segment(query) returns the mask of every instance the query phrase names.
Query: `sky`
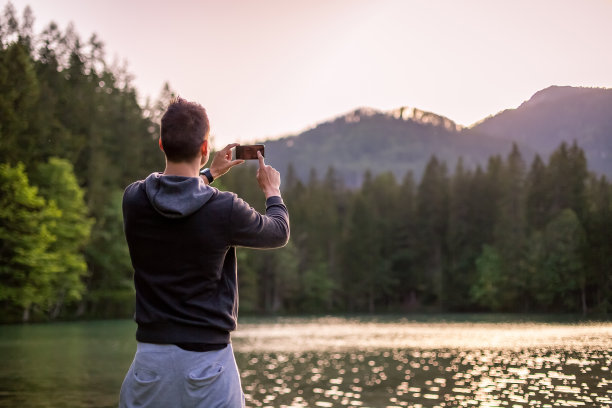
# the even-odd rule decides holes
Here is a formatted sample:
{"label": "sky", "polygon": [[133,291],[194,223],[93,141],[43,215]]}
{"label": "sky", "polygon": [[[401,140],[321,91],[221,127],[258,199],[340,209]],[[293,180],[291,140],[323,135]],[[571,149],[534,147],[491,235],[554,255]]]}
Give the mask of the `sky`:
{"label": "sky", "polygon": [[516,107],[539,90],[552,85],[563,85],[612,88],[612,0],[243,0],[175,0],[171,2],[154,0],[11,0],[20,15],[29,4],[36,19],[35,28],[37,33],[52,20],[64,30],[71,21],[82,39],[88,39],[94,32],[105,44],[107,62],[126,62],[141,100],[157,98],[165,82],[182,97],[201,103],[208,112],[214,144],[219,148],[230,142],[249,143],[298,133],[317,124],[361,107],[389,110],[404,106],[413,107],[443,115],[466,127],[502,110]]}

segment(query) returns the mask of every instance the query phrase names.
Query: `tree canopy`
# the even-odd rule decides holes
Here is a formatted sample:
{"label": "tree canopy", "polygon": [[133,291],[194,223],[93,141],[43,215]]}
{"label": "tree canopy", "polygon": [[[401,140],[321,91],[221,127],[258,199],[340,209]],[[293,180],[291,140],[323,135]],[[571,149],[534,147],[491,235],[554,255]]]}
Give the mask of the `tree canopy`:
{"label": "tree canopy", "polygon": [[[363,168],[360,186],[347,188],[335,168],[312,170],[308,181],[299,180],[292,165],[283,176],[283,196],[291,215],[291,242],[285,248],[266,252],[242,249],[238,252],[241,311],[245,313],[339,313],[423,311],[525,311],[609,313],[612,303],[612,187],[608,179],[590,174],[583,150],[576,144],[562,143],[548,159],[536,156],[528,166],[516,145],[506,157],[491,156],[486,167],[469,168],[461,159],[450,173],[446,162],[432,155],[418,181],[406,165],[404,178],[398,180],[395,173],[374,174]],[[121,199],[124,186],[163,168],[163,156],[157,146],[159,119],[173,93],[166,83],[157,101],[141,103],[125,68],[106,64],[103,44],[95,35],[83,42],[71,25],[63,31],[52,22],[39,34],[33,33],[33,13],[27,7],[20,19],[9,2],[0,19],[0,321],[40,320],[78,317],[131,317],[134,303],[133,274],[122,226]],[[246,164],[234,168],[213,186],[234,191],[262,212],[264,200],[255,180],[256,167]]]}

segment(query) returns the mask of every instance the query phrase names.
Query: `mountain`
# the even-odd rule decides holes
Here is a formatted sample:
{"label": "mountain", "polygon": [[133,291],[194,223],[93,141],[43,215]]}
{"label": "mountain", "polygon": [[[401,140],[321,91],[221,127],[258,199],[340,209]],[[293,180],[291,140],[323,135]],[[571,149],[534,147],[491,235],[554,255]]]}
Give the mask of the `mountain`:
{"label": "mountain", "polygon": [[359,187],[366,169],[376,174],[386,171],[392,171],[400,181],[409,170],[419,181],[427,162],[432,155],[446,162],[450,173],[454,170],[459,157],[463,158],[464,165],[473,169],[478,165],[485,166],[489,157],[498,154],[505,156],[509,153],[513,142],[517,144],[528,166],[537,152],[545,159],[563,140],[571,144],[574,140],[585,150],[590,170],[612,177],[612,89],[563,87],[553,86],[540,91],[516,109],[509,109],[487,118],[468,128],[462,128],[448,118],[416,109],[401,108],[390,112],[382,112],[367,108],[361,108],[317,125],[299,134],[265,142],[267,161],[284,173],[291,162],[300,180],[308,180],[313,168],[319,178],[323,178],[329,167],[333,167],[349,187]]}
{"label": "mountain", "polygon": [[452,171],[460,155],[467,166],[473,167],[477,164],[485,164],[489,156],[502,152],[507,153],[511,148],[511,142],[504,140],[486,137],[462,128],[447,118],[417,109],[408,110],[403,108],[389,112],[382,112],[366,108],[362,108],[323,123],[298,135],[265,142],[267,160],[281,171],[285,171],[291,162],[300,180],[306,180],[310,177],[311,169],[315,170],[318,177],[324,177],[330,165],[349,187],[360,186],[365,171],[369,169],[375,174],[387,171],[393,172],[400,181],[408,171],[412,171],[415,179],[419,180],[426,164],[432,155],[446,162]]}
{"label": "mountain", "polygon": [[484,120],[474,126],[473,130],[497,139],[513,140],[538,152],[541,156],[546,157],[564,141],[571,143],[575,140],[585,152],[590,170],[612,177],[612,89],[596,88],[584,88],[552,86],[538,92],[516,109],[508,109]]}

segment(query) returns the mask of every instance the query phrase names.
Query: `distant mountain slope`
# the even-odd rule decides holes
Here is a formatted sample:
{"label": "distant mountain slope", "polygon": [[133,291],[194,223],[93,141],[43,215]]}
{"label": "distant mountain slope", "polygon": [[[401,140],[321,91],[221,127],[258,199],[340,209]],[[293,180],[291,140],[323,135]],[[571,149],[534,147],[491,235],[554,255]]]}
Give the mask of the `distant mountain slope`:
{"label": "distant mountain slope", "polygon": [[612,89],[594,88],[584,88],[552,86],[538,92],[516,109],[508,109],[484,120],[473,127],[474,131],[493,137],[514,140],[536,151],[546,157],[563,141],[570,143],[574,140],[585,150],[590,170],[612,177]]}
{"label": "distant mountain slope", "polygon": [[472,167],[479,163],[484,164],[490,155],[500,153],[507,154],[511,147],[511,142],[482,136],[474,132],[463,130],[448,118],[414,109],[409,111],[402,109],[385,113],[369,109],[359,109],[319,125],[298,135],[266,142],[266,155],[271,164],[284,172],[291,162],[301,180],[307,180],[312,168],[316,170],[318,177],[323,177],[331,165],[342,177],[348,186],[357,186],[361,183],[364,172],[368,169],[375,174],[386,171],[392,171],[400,181],[410,169],[418,182],[428,160],[434,155],[446,162],[452,171],[459,156],[463,157],[465,164]]}
{"label": "distant mountain slope", "polygon": [[415,180],[419,181],[426,164],[432,155],[446,162],[450,173],[454,170],[458,158],[462,156],[466,166],[473,168],[478,164],[485,166],[489,157],[498,154],[505,156],[510,152],[513,141],[517,143],[528,167],[536,152],[545,158],[564,141],[571,143],[575,140],[585,150],[590,170],[612,177],[612,89],[561,87],[554,86],[538,92],[530,99],[515,109],[509,109],[487,118],[470,128],[462,128],[449,119],[435,114],[414,109],[410,110],[403,108],[388,112],[362,108],[320,124],[297,135],[265,142],[267,161],[284,173],[291,162],[299,177],[306,182],[313,167],[321,179],[331,165],[350,187],[360,186],[365,171],[369,169],[375,174],[391,170],[399,180],[409,171],[413,172]]}

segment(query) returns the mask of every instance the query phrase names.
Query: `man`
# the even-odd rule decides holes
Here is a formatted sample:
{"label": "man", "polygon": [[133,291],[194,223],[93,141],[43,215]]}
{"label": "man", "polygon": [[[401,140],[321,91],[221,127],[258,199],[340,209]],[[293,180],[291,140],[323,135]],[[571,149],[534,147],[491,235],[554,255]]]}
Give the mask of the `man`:
{"label": "man", "polygon": [[165,172],[150,174],[145,180],[135,182],[126,188],[123,200],[124,228],[135,273],[134,278],[136,292],[137,352],[121,388],[120,407],[244,407],[244,398],[230,340],[230,332],[235,330],[238,308],[236,247],[275,248],[284,246],[290,237],[288,212],[280,195],[280,173],[266,163],[259,153],[258,183],[266,198],[266,215],[260,214],[233,193],[220,191],[208,185],[243,160],[232,160],[232,143],[215,154],[210,169],[199,170],[209,159],[209,122],[204,108],[198,104],[178,98],[171,102],[161,121],[160,147],[166,156]]}

